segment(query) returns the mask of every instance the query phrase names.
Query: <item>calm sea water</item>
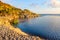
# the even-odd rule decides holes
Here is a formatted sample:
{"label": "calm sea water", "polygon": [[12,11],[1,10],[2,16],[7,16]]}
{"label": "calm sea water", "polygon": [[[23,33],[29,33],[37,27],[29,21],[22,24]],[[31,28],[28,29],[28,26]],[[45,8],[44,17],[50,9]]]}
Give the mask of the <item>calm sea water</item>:
{"label": "calm sea water", "polygon": [[60,14],[41,14],[40,17],[35,18],[27,21],[23,23],[19,23],[18,25],[18,29],[19,28],[23,31],[29,34],[41,36],[41,37],[53,40],[59,39],[58,40],[60,39]]}
{"label": "calm sea water", "polygon": [[60,16],[60,14],[40,14],[40,16]]}

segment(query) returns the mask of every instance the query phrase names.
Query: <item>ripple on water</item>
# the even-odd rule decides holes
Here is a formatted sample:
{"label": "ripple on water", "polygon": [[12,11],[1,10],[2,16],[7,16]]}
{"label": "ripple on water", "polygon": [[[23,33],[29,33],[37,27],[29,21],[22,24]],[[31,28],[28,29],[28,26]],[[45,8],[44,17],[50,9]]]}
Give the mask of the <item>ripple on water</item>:
{"label": "ripple on water", "polygon": [[45,17],[40,17],[32,19],[18,25],[18,27],[22,29],[22,31],[27,32],[27,33],[36,35],[41,36],[45,38],[52,39],[60,39],[60,16],[43,16]]}

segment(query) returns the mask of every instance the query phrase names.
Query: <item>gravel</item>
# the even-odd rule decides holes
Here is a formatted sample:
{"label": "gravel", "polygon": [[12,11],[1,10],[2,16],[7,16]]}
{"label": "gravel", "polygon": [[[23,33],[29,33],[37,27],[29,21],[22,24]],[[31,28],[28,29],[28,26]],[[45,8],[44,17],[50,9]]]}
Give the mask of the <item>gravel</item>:
{"label": "gravel", "polygon": [[19,34],[15,32],[14,31],[9,29],[9,28],[6,27],[1,25],[0,28],[0,40],[44,40],[36,36],[24,35]]}

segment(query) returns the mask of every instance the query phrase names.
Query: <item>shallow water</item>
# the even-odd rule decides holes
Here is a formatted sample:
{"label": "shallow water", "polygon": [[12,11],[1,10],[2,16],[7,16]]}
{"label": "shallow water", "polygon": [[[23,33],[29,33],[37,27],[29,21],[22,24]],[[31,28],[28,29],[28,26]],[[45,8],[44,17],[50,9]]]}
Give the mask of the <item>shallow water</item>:
{"label": "shallow water", "polygon": [[55,39],[60,39],[60,16],[45,16],[43,17],[38,17],[27,21],[23,23],[18,24],[18,26],[21,30],[25,32],[33,35],[37,35],[42,37],[45,38],[52,39],[57,40]]}

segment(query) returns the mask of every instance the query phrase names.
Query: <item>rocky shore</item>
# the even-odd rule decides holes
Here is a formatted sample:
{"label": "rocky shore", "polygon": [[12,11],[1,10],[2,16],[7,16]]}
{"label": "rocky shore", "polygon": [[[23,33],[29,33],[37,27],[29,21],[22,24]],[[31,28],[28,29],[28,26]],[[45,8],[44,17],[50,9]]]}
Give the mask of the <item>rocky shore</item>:
{"label": "rocky shore", "polygon": [[23,35],[19,34],[12,30],[11,30],[8,28],[2,25],[0,25],[0,40],[43,40],[41,39],[40,38],[35,36]]}
{"label": "rocky shore", "polygon": [[34,18],[39,16],[39,14],[34,13],[26,9],[22,10],[18,8],[16,8],[8,4],[4,3],[0,1],[0,40],[44,40],[39,37],[35,36],[33,36],[29,35],[23,32],[18,28],[16,27],[15,29],[15,27],[11,25],[11,23],[16,24],[18,21],[18,19],[23,19],[21,20]]}
{"label": "rocky shore", "polygon": [[35,36],[33,36],[29,35],[23,32],[18,28],[14,28],[9,22],[6,18],[2,17],[0,17],[0,40],[44,40],[39,37]]}

